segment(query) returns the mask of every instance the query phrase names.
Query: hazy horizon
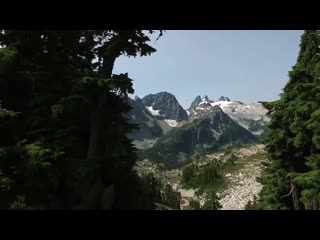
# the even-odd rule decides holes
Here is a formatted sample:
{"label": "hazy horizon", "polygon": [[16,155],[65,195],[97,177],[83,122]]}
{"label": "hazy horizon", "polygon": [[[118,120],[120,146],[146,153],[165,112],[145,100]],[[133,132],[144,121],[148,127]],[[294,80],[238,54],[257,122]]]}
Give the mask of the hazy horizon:
{"label": "hazy horizon", "polygon": [[165,32],[163,36],[155,42],[155,35],[150,43],[158,51],[150,56],[131,58],[122,56],[115,62],[114,73],[121,73],[128,72],[130,78],[134,79],[133,86],[136,92],[130,97],[138,96],[142,98],[146,95],[165,91],[174,94],[183,108],[188,108],[197,95],[206,96],[215,101],[221,96],[225,96],[233,100],[241,101],[245,103],[253,103],[259,101],[270,101],[278,99],[280,94],[288,79],[287,75],[296,61],[299,49],[300,39],[303,30],[212,30],[205,31],[201,30],[193,31],[171,30]]}

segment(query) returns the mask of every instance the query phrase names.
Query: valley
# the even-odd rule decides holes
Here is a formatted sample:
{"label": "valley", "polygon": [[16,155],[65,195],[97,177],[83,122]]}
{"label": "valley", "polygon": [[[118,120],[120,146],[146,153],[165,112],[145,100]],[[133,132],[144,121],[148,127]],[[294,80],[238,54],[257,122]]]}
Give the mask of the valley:
{"label": "valley", "polygon": [[[261,184],[257,182],[257,177],[260,177],[263,167],[263,163],[266,159],[266,155],[263,144],[252,144],[228,149],[217,153],[207,155],[201,158],[195,159],[190,163],[175,169],[165,169],[164,165],[160,163],[155,163],[146,159],[142,161],[137,162],[135,169],[139,174],[144,174],[151,173],[163,182],[169,184],[173,189],[181,194],[181,209],[190,209],[189,205],[191,201],[195,201],[199,202],[200,207],[204,205],[206,201],[206,196],[212,191],[216,191],[222,210],[244,210],[249,201],[253,201],[258,195],[261,190]],[[213,184],[214,190],[209,187],[202,189],[201,186],[197,187],[186,187],[182,182],[184,169],[194,165],[198,169],[197,174],[215,162],[221,164],[220,173],[222,178],[216,180]]]}
{"label": "valley", "polygon": [[[183,109],[173,94],[166,92],[161,92],[156,94],[151,94],[141,98],[129,99],[132,109],[128,116],[132,123],[138,124],[140,128],[131,133],[130,137],[138,150],[138,161],[135,167],[140,176],[151,174],[164,186],[168,185],[180,198],[175,200],[180,202],[180,209],[208,209],[243,210],[249,202],[254,201],[261,190],[261,184],[257,182],[257,177],[260,177],[266,155],[263,145],[258,143],[268,132],[267,124],[269,120],[265,110],[260,103],[251,104],[247,105],[239,101],[232,101],[227,97],[222,96],[216,101],[210,100],[208,96],[197,96],[188,109]],[[171,209],[167,205],[159,203],[160,209]]]}

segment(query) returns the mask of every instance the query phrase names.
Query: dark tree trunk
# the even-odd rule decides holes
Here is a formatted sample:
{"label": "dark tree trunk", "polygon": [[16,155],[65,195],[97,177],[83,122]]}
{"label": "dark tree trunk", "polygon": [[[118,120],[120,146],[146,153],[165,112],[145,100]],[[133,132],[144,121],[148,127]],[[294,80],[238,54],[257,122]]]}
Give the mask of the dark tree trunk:
{"label": "dark tree trunk", "polygon": [[[91,130],[88,153],[88,158],[99,158],[103,157],[104,153],[105,143],[105,135],[106,115],[107,95],[103,95],[98,97],[97,109],[93,113],[91,119]],[[108,46],[105,52],[103,64],[103,69],[100,70],[104,78],[111,78],[113,68],[115,60],[120,55],[119,46],[115,43],[109,46]]]}
{"label": "dark tree trunk", "polygon": [[[107,95],[101,95],[98,99],[97,107],[95,111],[92,115],[91,124],[91,132],[88,153],[88,158],[96,158],[103,157],[105,150],[104,152],[105,143],[104,138],[105,136],[106,114]],[[127,36],[123,37],[119,36],[115,36],[111,41],[113,42],[109,45],[107,45],[102,49],[103,54],[102,59],[103,57],[102,69],[99,70],[103,78],[111,78],[113,68],[116,58],[120,56],[122,49],[124,45],[128,41],[129,37]]]}
{"label": "dark tree trunk", "polygon": [[298,189],[296,185],[293,181],[291,181],[292,195],[294,210],[302,210],[304,209],[303,205],[300,201],[300,194]]}
{"label": "dark tree trunk", "polygon": [[[90,137],[88,151],[88,159],[95,160],[105,165],[110,166],[107,161],[110,161],[109,151],[106,151],[106,139],[108,130],[108,126],[110,127],[107,117],[107,109],[108,97],[107,93],[98,97],[97,106],[95,110],[91,116],[91,122]],[[103,58],[103,66],[100,70],[101,77],[106,78],[111,78],[113,69],[114,63],[117,57],[121,56],[121,46],[122,42],[115,39],[115,41],[104,49]],[[105,184],[102,180],[103,189],[109,189],[108,194],[104,193],[100,196],[100,208],[110,208],[115,200],[115,195],[114,188],[106,188]],[[98,181],[105,178],[102,176],[97,176]],[[105,202],[109,202],[106,206]],[[99,161],[103,159],[104,161]]]}
{"label": "dark tree trunk", "polygon": [[[297,186],[294,182],[294,179],[291,179],[291,183],[290,183],[292,191],[292,196],[293,206],[294,210],[302,210],[304,209],[304,205],[301,203],[300,198],[300,194],[299,190]],[[288,158],[287,163],[291,172],[296,172],[296,170],[295,163],[289,159]]]}
{"label": "dark tree trunk", "polygon": [[107,101],[107,97],[105,96],[100,96],[98,99],[98,103],[97,107],[95,111],[92,115],[91,122],[90,138],[88,152],[88,157],[89,159],[102,157],[104,152],[104,134],[105,112],[105,106]]}

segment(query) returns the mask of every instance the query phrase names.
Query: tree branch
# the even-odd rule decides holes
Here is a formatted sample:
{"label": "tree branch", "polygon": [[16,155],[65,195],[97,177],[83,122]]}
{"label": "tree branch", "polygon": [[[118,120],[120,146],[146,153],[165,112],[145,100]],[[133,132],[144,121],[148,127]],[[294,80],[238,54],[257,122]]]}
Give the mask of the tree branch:
{"label": "tree branch", "polygon": [[290,195],[292,192],[294,188],[293,186],[288,194],[281,197],[279,198],[281,199]]}

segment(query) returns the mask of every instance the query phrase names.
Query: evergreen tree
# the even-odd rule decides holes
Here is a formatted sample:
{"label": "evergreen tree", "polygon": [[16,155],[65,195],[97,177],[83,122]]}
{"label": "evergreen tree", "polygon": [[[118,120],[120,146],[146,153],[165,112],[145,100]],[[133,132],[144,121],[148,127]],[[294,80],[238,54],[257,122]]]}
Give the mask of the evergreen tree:
{"label": "evergreen tree", "polygon": [[309,30],[302,35],[299,55],[296,64],[289,73],[289,80],[285,87],[281,96],[280,100],[264,104],[271,116],[271,121],[269,125],[271,131],[266,139],[266,146],[270,160],[267,164],[267,169],[265,174],[261,181],[264,185],[258,205],[263,209],[319,209],[319,204],[320,196],[319,191],[320,151],[320,124],[319,120],[320,112],[320,48],[319,50],[320,40],[319,31]]}
{"label": "evergreen tree", "polygon": [[139,30],[125,31],[102,30],[82,31],[25,31],[7,30],[0,32],[0,98],[2,104],[0,111],[1,130],[0,143],[0,191],[1,195],[0,208],[5,209],[12,208],[27,209],[95,208],[99,209],[120,208],[137,208],[133,205],[139,197],[139,179],[131,170],[136,158],[135,149],[126,135],[136,126],[128,123],[125,114],[131,110],[127,102],[127,95],[133,92],[132,81],[127,74],[112,75],[113,64],[120,55],[135,56],[145,56],[157,51],[146,43],[150,40],[145,32]]}
{"label": "evergreen tree", "polygon": [[153,203],[154,202],[161,202],[161,191],[162,185],[160,181],[161,180],[156,179],[152,173],[148,173],[148,174],[142,177],[142,186],[144,186],[146,190],[145,192],[150,195],[149,196],[148,199],[151,199]]}
{"label": "evergreen tree", "polygon": [[221,205],[219,202],[219,199],[216,193],[212,191],[210,193],[206,195],[206,201],[202,207],[201,210],[217,210],[223,207]]}
{"label": "evergreen tree", "polygon": [[163,204],[174,209],[180,209],[181,196],[180,192],[174,191],[174,190],[168,183],[164,188],[161,196],[162,202]]}
{"label": "evergreen tree", "polygon": [[196,165],[192,164],[191,165],[185,166],[182,171],[182,175],[181,182],[183,184],[189,184],[195,176],[196,175],[196,171],[198,170]]}
{"label": "evergreen tree", "polygon": [[189,210],[200,210],[200,205],[199,201],[197,201],[192,199],[192,200],[189,201],[188,211]]}

